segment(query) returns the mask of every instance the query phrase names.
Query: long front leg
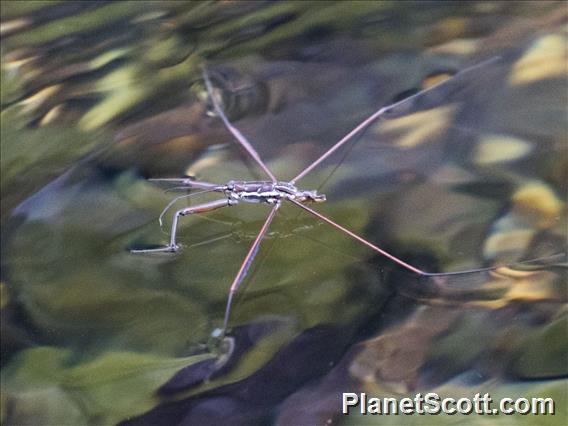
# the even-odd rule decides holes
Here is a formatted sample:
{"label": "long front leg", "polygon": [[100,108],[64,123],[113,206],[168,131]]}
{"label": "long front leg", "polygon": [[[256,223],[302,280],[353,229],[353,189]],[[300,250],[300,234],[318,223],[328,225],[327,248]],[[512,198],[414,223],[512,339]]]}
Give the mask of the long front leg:
{"label": "long front leg", "polygon": [[153,249],[149,249],[131,250],[132,253],[141,253],[164,252],[176,252],[179,248],[176,242],[177,227],[179,218],[183,216],[194,214],[198,214],[210,212],[218,209],[224,207],[236,204],[236,200],[232,200],[226,198],[201,204],[176,211],[173,217],[169,244],[166,246]]}

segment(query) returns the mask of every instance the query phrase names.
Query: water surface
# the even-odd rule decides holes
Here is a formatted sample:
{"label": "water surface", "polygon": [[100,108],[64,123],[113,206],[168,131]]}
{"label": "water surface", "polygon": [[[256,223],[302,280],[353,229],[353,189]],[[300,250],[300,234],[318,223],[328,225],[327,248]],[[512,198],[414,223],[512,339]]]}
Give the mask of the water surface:
{"label": "water surface", "polygon": [[[566,61],[565,14],[563,2],[419,3],[407,2],[203,2],[98,2],[2,3],[2,423],[11,424],[357,424],[408,423],[409,418],[342,417],[339,394],[349,391],[400,397],[430,391],[453,397],[489,392],[494,396],[553,397],[557,403],[556,417],[497,417],[499,422],[562,424],[566,417],[566,273],[563,258],[549,256],[566,253]],[[369,128],[297,184],[326,194],[329,201],[314,208],[407,262],[433,273],[503,265],[506,269],[439,279],[420,279],[339,232],[291,206],[282,206],[236,299],[230,323],[233,346],[222,368],[210,334],[222,324],[228,288],[270,208],[263,205],[241,205],[182,220],[178,238],[183,250],[173,255],[133,255],[129,249],[166,244],[173,210],[216,198],[214,193],[178,201],[161,230],[156,219],[175,194],[146,178],[192,176],[207,182],[266,179],[211,111],[201,77],[202,67],[207,67],[230,119],[253,144],[272,171],[283,180],[291,179],[367,116],[384,106],[491,57],[496,60],[465,74]],[[481,424],[481,416],[460,416],[460,421]]]}

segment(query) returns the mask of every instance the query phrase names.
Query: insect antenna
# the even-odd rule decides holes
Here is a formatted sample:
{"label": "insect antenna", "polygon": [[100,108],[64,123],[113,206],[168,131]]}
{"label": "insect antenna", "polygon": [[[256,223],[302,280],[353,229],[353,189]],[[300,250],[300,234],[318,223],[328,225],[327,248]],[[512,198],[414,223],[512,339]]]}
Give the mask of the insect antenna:
{"label": "insect antenna", "polygon": [[167,193],[176,191],[181,190],[185,190],[189,191],[193,188],[190,188],[186,186],[176,186],[174,187],[168,188],[164,190],[164,193]]}

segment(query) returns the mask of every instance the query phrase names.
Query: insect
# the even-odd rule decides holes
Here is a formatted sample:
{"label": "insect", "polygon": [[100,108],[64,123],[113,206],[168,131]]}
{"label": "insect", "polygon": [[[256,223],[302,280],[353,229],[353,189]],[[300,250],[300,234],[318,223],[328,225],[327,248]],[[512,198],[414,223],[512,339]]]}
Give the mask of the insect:
{"label": "insect", "polygon": [[[418,268],[393,255],[318,212],[308,205],[326,202],[325,194],[318,194],[317,190],[304,190],[296,186],[299,181],[309,174],[331,155],[339,150],[372,123],[381,118],[410,103],[426,93],[435,90],[460,75],[466,74],[500,58],[492,58],[459,72],[452,77],[394,103],[381,108],[368,117],[326,151],[290,181],[280,181],[270,170],[252,145],[228,119],[216,97],[207,70],[202,71],[204,82],[215,113],[223,122],[226,128],[267,176],[267,180],[255,181],[244,181],[234,180],[221,184],[197,181],[190,178],[165,178],[151,180],[174,183],[190,190],[200,190],[192,195],[208,192],[215,192],[221,194],[220,199],[184,208],[176,211],[172,221],[169,244],[163,247],[151,249],[131,250],[136,253],[163,252],[175,252],[180,249],[176,240],[179,219],[185,216],[206,213],[243,202],[268,204],[272,207],[252,244],[231,284],[227,299],[223,323],[219,337],[224,337],[228,329],[233,299],[243,281],[276,214],[282,203],[290,203],[305,211],[402,267],[420,277],[433,277],[472,273],[491,270],[496,268],[485,268],[454,272],[431,273]],[[180,196],[176,198],[164,209],[159,220],[161,225],[163,215]]]}

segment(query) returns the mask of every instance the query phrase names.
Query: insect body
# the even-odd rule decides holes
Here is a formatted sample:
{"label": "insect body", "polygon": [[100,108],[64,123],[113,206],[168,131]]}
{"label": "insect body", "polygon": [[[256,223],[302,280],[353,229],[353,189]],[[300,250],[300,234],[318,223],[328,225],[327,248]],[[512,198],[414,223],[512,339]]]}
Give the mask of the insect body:
{"label": "insect body", "polygon": [[229,201],[233,201],[235,204],[239,201],[258,203],[276,204],[283,200],[295,200],[302,203],[313,202],[322,202],[326,200],[325,195],[318,195],[316,190],[308,191],[299,190],[292,184],[288,182],[254,181],[229,181],[223,189]]}
{"label": "insect body", "polygon": [[[135,253],[164,252],[175,252],[180,248],[176,241],[178,218],[184,216],[210,212],[223,207],[236,205],[241,201],[251,203],[264,203],[278,207],[283,200],[304,204],[314,202],[318,203],[326,201],[326,195],[318,194],[316,190],[307,191],[299,190],[292,184],[288,182],[256,181],[229,181],[224,186],[205,182],[197,182],[190,179],[173,179],[151,179],[155,181],[165,181],[180,184],[189,189],[200,189],[204,192],[219,192],[224,194],[225,198],[181,209],[174,214],[170,236],[170,242],[167,246],[154,249],[131,250]],[[173,204],[169,204],[164,212]]]}
{"label": "insect body", "polygon": [[[137,253],[162,251],[169,252],[177,251],[179,247],[176,242],[176,235],[178,219],[183,216],[210,212],[217,209],[237,204],[241,201],[253,203],[265,203],[272,207],[261,229],[257,235],[231,284],[228,296],[223,326],[219,334],[222,338],[227,332],[233,297],[243,281],[274,218],[278,209],[283,201],[290,202],[374,251],[386,257],[407,270],[421,277],[441,277],[449,275],[465,274],[495,269],[494,267],[447,273],[432,273],[424,271],[398,258],[316,211],[307,205],[313,202],[317,203],[325,201],[325,195],[318,194],[315,190],[308,191],[296,189],[295,182],[306,176],[326,159],[372,123],[382,117],[397,112],[398,108],[404,109],[414,100],[455,78],[494,61],[500,58],[493,58],[457,73],[453,78],[439,83],[393,104],[379,109],[348,133],[290,181],[282,181],[276,178],[247,139],[230,122],[223,111],[216,96],[206,70],[203,75],[206,87],[216,113],[240,145],[265,173],[270,180],[260,181],[230,181],[223,185],[196,181],[191,179],[152,179],[160,181],[166,181],[179,184],[182,188],[202,190],[200,192],[218,192],[225,196],[221,199],[185,208],[177,211],[173,218],[169,245],[160,248],[147,250],[132,250]],[[176,200],[185,196],[176,198],[165,208],[160,217],[160,225],[163,215]]]}

